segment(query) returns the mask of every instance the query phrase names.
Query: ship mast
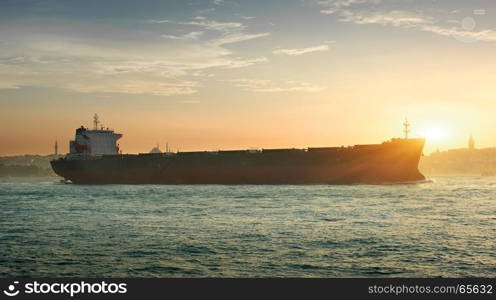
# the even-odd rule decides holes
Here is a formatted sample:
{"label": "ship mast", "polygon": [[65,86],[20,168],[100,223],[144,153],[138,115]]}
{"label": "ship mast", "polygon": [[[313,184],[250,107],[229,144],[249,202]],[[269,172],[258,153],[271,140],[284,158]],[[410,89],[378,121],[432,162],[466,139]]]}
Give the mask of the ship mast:
{"label": "ship mast", "polygon": [[98,130],[98,124],[100,123],[98,115],[95,112],[93,120],[94,130]]}
{"label": "ship mast", "polygon": [[410,129],[409,128],[411,124],[408,121],[406,117],[405,120],[403,124],[404,128],[403,133],[404,131],[404,138],[407,139],[408,139],[408,136],[410,132]]}

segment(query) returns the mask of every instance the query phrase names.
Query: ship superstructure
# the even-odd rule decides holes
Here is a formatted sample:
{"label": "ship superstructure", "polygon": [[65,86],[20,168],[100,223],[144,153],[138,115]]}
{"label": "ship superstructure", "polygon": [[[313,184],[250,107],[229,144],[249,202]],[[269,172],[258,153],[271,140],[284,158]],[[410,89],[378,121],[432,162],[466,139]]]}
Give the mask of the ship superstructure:
{"label": "ship superstructure", "polygon": [[93,122],[94,126],[92,130],[82,126],[76,130],[75,139],[69,142],[69,153],[67,157],[69,159],[80,159],[86,157],[98,157],[104,155],[117,155],[119,152],[119,147],[117,142],[122,136],[122,134],[116,133],[112,130],[101,125],[97,114],[95,114]]}

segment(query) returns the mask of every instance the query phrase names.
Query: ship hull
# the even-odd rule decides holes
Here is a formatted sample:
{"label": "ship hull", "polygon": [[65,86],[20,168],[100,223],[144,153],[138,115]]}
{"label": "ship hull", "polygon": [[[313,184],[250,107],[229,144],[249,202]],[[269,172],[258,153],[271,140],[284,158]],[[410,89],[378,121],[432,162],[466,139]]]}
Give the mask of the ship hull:
{"label": "ship hull", "polygon": [[62,158],[51,162],[52,168],[57,174],[74,183],[85,184],[354,184],[358,183],[369,184],[380,184],[419,181],[426,178],[417,170],[424,143],[423,139],[399,139],[376,145],[360,145],[349,147],[294,149],[265,150],[258,152],[243,151],[191,152],[172,154],[109,155],[96,158],[76,159]]}

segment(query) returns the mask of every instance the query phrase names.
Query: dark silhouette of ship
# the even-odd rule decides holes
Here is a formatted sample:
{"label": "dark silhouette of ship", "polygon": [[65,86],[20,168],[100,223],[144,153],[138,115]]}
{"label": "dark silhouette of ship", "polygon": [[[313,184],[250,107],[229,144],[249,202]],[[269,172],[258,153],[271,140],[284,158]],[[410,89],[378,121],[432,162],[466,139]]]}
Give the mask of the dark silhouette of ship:
{"label": "dark silhouette of ship", "polygon": [[325,147],[301,149],[271,149],[249,150],[211,151],[121,154],[116,141],[122,136],[107,128],[98,127],[99,121],[95,114],[94,126],[92,130],[83,127],[76,129],[76,139],[70,142],[70,153],[64,157],[51,161],[52,168],[56,173],[72,183],[87,184],[353,184],[357,183],[370,184],[400,183],[419,181],[426,179],[418,170],[418,164],[423,151],[424,139],[408,139],[409,125],[405,120],[405,138],[396,138],[381,144],[359,145],[344,147]]}

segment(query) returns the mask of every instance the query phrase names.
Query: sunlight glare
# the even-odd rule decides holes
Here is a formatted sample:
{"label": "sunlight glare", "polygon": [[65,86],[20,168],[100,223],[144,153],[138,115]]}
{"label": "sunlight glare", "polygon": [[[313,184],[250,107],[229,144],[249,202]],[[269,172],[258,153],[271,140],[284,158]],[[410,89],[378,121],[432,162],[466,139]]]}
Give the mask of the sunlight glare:
{"label": "sunlight glare", "polygon": [[428,140],[431,141],[437,141],[444,140],[448,137],[449,133],[447,129],[444,127],[437,125],[435,126],[431,126],[424,128],[426,129],[421,130],[420,134]]}

